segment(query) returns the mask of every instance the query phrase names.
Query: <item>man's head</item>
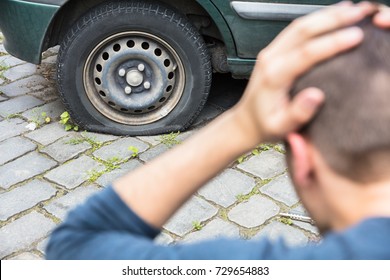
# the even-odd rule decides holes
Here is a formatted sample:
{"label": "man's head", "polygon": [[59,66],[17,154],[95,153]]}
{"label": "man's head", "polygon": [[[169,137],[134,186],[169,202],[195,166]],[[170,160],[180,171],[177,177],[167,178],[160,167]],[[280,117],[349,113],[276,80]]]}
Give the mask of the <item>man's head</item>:
{"label": "man's head", "polygon": [[[291,161],[298,160],[301,149],[299,143],[293,139],[302,138],[315,149],[334,174],[358,184],[390,179],[390,32],[373,26],[369,18],[359,25],[364,31],[365,35],[364,42],[356,48],[326,61],[318,65],[303,76],[297,81],[291,93],[293,96],[303,89],[310,87],[316,87],[324,91],[326,97],[324,105],[312,122],[303,128],[299,134],[289,138],[289,144],[292,151]],[[300,176],[296,176],[297,168],[292,164],[292,177],[300,192],[299,187],[302,183]],[[309,159],[309,165],[314,162]]]}

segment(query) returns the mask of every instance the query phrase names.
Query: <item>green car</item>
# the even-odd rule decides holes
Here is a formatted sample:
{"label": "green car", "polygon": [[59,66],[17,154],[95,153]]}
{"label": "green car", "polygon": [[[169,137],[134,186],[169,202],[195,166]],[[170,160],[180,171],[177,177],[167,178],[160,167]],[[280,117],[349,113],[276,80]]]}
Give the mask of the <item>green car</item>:
{"label": "green car", "polygon": [[73,120],[86,130],[122,135],[148,135],[183,130],[189,126],[201,111],[208,97],[213,72],[230,73],[237,78],[249,76],[258,53],[293,19],[339,1],[327,0],[230,1],[226,0],[21,0],[0,0],[0,29],[4,36],[4,45],[9,53],[28,62],[40,64],[42,52],[55,45],[60,45],[57,66],[57,80],[60,95]]}

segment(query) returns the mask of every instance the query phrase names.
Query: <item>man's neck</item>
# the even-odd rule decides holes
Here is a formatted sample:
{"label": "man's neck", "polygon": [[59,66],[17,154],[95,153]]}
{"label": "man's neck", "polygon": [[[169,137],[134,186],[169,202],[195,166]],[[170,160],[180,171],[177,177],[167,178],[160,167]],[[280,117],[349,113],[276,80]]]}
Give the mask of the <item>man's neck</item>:
{"label": "man's neck", "polygon": [[361,184],[339,176],[336,178],[328,178],[327,186],[325,192],[329,204],[332,217],[332,228],[337,231],[345,229],[359,223],[364,220],[375,217],[390,217],[390,179],[377,182]]}

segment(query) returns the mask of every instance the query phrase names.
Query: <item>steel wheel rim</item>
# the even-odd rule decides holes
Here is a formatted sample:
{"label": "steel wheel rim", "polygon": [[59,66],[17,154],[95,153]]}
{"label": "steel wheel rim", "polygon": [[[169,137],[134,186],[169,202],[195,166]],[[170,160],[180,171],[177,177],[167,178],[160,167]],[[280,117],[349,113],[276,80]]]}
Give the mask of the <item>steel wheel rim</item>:
{"label": "steel wheel rim", "polygon": [[106,38],[94,48],[87,58],[83,71],[83,80],[84,88],[88,98],[94,107],[104,116],[116,122],[128,125],[143,125],[155,122],[165,117],[176,107],[182,96],[185,84],[185,71],[182,61],[174,49],[164,40],[154,35],[144,32],[131,31],[119,33]]}

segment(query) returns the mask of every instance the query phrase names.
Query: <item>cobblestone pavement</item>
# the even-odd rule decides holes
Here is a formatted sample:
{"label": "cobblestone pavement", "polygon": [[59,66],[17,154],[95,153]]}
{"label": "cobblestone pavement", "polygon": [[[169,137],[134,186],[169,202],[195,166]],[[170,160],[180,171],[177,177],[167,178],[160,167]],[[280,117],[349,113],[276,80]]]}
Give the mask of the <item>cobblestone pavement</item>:
{"label": "cobblestone pavement", "polygon": [[[101,189],[118,176],[143,164],[182,141],[203,125],[237,101],[237,91],[242,91],[243,82],[236,88],[218,89],[218,76],[209,102],[191,130],[171,138],[164,136],[142,137],[123,137],[85,132],[66,132],[58,120],[64,109],[58,97],[55,85],[55,65],[57,49],[53,48],[44,53],[44,58],[40,66],[29,64],[8,55],[0,41],[0,230],[0,259],[43,259],[48,236],[55,226],[63,220],[70,209]],[[255,239],[265,236],[275,238],[282,236],[288,244],[302,244],[318,239],[317,229],[311,225],[279,218],[278,213],[292,211],[304,212],[287,175],[283,145],[264,145],[233,164],[195,194],[165,226],[157,242],[165,244],[180,242],[192,242],[222,236],[234,238]],[[129,146],[138,148],[138,156],[133,158]],[[36,124],[38,128],[31,130],[27,127]],[[50,123],[45,123],[46,116],[51,118]]]}

